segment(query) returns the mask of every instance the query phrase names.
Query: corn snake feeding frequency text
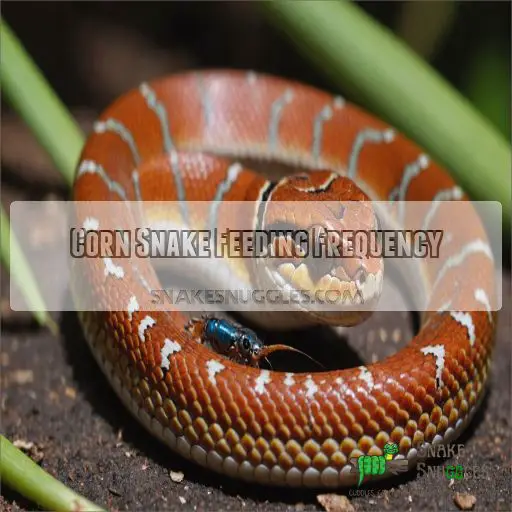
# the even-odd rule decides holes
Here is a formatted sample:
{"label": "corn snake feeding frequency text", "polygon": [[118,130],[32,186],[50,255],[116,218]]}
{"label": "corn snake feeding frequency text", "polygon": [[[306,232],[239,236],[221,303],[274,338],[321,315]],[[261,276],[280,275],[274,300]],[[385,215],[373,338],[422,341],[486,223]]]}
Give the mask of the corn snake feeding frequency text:
{"label": "corn snake feeding frequency text", "polygon": [[[124,403],[149,431],[183,456],[213,470],[234,477],[265,484],[318,487],[333,487],[356,484],[349,460],[363,454],[380,455],[387,442],[397,443],[400,456],[414,463],[422,443],[446,443],[458,436],[474,413],[483,394],[492,352],[495,316],[488,305],[494,292],[492,256],[476,212],[470,209],[471,238],[464,241],[459,252],[450,255],[431,280],[451,296],[461,293],[487,308],[477,311],[454,311],[430,308],[416,337],[402,351],[380,362],[356,368],[307,374],[275,372],[236,364],[199,345],[185,329],[186,317],[179,311],[142,311],[139,306],[144,289],[128,267],[106,260],[103,267],[91,265],[88,284],[99,301],[115,291],[126,303],[125,311],[79,313],[86,337],[99,364]],[[187,73],[144,84],[120,98],[101,117],[82,154],[74,187],[75,201],[137,200],[148,201],[195,201],[232,200],[253,202],[256,211],[276,200],[302,200],[309,193],[340,194],[342,198],[355,201],[396,199],[423,201],[462,199],[462,195],[449,176],[409,141],[378,120],[328,94],[297,83],[252,73],[218,71]],[[236,163],[237,157],[282,163],[300,170],[302,185],[291,189],[286,179],[274,184]],[[149,264],[140,270],[152,288],[162,288]],[[360,268],[344,268],[348,284],[357,281]],[[378,275],[380,262],[370,261],[364,273]],[[81,222],[97,228],[101,220],[88,218]],[[321,170],[304,175],[305,170]]]}

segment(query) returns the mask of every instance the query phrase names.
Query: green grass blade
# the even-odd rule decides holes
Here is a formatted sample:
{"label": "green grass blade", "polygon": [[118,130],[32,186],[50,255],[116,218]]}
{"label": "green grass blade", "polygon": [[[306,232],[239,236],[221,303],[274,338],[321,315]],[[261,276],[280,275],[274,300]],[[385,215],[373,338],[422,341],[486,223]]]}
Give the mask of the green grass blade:
{"label": "green grass blade", "polygon": [[[75,161],[78,157],[78,149],[72,157],[70,151],[82,144],[83,138],[74,121],[53,92],[5,22],[1,19],[0,24],[1,78],[2,91],[13,106],[28,124],[40,142],[51,155],[55,163],[60,166],[66,181],[71,182]],[[2,208],[1,215],[1,233],[0,258],[3,264],[10,270],[11,278],[16,282],[27,301],[37,322],[48,327],[54,333],[58,333],[58,327],[48,313],[36,282],[28,264],[14,236],[10,239],[11,232],[8,217]],[[49,129],[49,119],[51,117],[53,129]]]}
{"label": "green grass blade", "polygon": [[99,511],[105,510],[79,495],[51,476],[7,440],[4,436],[0,436],[0,475],[2,482],[19,493],[47,510],[60,511]]}
{"label": "green grass blade", "polygon": [[9,102],[13,106],[30,128],[39,142],[49,154],[69,185],[73,182],[76,164],[84,142],[84,137],[76,122],[51,88],[39,70],[4,20],[0,20],[1,80],[2,90]]}
{"label": "green grass blade", "polygon": [[11,231],[9,221],[6,213],[2,206],[1,210],[0,237],[0,257],[3,264],[10,271],[10,276],[18,285],[31,310],[32,314],[38,323],[49,328],[53,334],[57,334],[59,330],[57,325],[48,313],[43,299],[41,295],[35,279],[14,234]]}
{"label": "green grass blade", "polygon": [[496,200],[502,203],[506,230],[510,227],[511,197],[511,155],[510,146],[497,130],[462,96],[422,60],[397,39],[392,33],[368,16],[357,6],[345,0],[333,1],[314,0],[295,2],[264,2],[260,4],[268,13],[273,21],[338,85],[345,87],[376,112],[421,145],[437,160],[448,168],[454,177],[475,200]]}
{"label": "green grass blade", "polygon": [[[64,106],[56,96],[8,26],[2,19],[0,25],[1,77],[2,91],[13,106],[29,126],[38,140],[48,152],[70,186],[72,182],[76,163],[82,147],[84,138],[79,128]],[[75,493],[49,475],[4,438],[0,436],[0,475],[2,482],[48,510],[102,510],[98,506]],[[59,329],[47,312],[37,284],[15,237],[11,237],[11,232],[8,218],[2,207],[1,211],[0,240],[0,258],[21,290],[34,311],[32,313],[38,322],[47,326],[56,333]]]}
{"label": "green grass blade", "polygon": [[[511,78],[509,68],[509,59],[505,51],[502,51],[499,45],[493,41],[482,42],[472,58],[472,62],[468,66],[466,82],[466,94],[472,101],[494,124],[506,138],[510,139],[511,134],[510,103]],[[503,108],[507,104],[510,108]]]}

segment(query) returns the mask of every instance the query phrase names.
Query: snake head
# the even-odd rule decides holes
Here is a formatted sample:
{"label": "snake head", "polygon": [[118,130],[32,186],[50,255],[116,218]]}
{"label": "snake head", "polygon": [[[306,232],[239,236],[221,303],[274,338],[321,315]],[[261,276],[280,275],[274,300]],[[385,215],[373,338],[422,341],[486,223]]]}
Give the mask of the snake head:
{"label": "snake head", "polygon": [[[274,287],[306,293],[316,302],[315,311],[310,311],[317,321],[336,324],[352,325],[367,317],[376,304],[381,294],[383,274],[383,261],[380,255],[375,212],[368,196],[356,186],[352,180],[332,172],[318,171],[287,177],[276,185],[265,209],[264,226],[271,233],[268,253],[273,258],[267,265],[267,278]],[[324,305],[332,305],[322,310],[322,299]]]}

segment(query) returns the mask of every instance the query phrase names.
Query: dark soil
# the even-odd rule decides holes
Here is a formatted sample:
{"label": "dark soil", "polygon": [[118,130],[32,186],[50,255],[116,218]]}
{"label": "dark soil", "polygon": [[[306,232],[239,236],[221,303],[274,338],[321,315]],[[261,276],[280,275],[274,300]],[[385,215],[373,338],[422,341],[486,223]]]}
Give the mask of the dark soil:
{"label": "dark soil", "polygon": [[[8,317],[4,322],[1,357],[3,386],[1,407],[4,433],[9,439],[32,442],[43,455],[41,466],[67,485],[94,501],[110,509],[135,510],[305,510],[318,508],[315,492],[267,488],[241,483],[215,475],[186,461],[152,438],[125,410],[96,365],[83,339],[74,314],[68,312],[60,322],[65,335],[57,338],[45,331],[25,325],[16,326]],[[464,449],[452,459],[431,461],[432,472],[447,464],[460,464],[467,468],[489,466],[494,468],[493,479],[474,478],[456,481],[451,485],[442,474],[421,475],[416,472],[381,485],[366,487],[367,496],[349,497],[356,510],[458,510],[453,500],[458,491],[476,496],[476,510],[510,510],[512,497],[511,482],[511,425],[510,274],[504,280],[505,304],[500,316],[493,370],[489,391],[479,411],[468,429],[457,442],[464,445]],[[378,326],[377,342],[359,349],[362,358],[366,358],[369,351],[384,356],[382,337],[393,331],[397,324],[389,315],[371,320]],[[33,507],[3,488],[5,508],[15,503],[29,509]],[[180,484],[172,481],[169,471],[184,472],[184,479]]]}

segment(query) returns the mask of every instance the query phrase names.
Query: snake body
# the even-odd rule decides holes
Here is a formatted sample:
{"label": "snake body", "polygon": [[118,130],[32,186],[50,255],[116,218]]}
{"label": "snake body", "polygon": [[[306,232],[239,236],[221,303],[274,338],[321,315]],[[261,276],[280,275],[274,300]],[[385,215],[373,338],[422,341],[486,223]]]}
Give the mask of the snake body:
{"label": "snake body", "polygon": [[[432,278],[447,297],[464,296],[486,307],[477,311],[434,310],[425,316],[420,330],[405,349],[381,362],[356,368],[308,374],[276,372],[245,366],[222,358],[195,341],[185,329],[186,319],[180,311],[141,311],[138,305],[145,289],[123,262],[91,264],[88,285],[99,302],[114,291],[127,303],[124,311],[79,313],[92,352],[123,402],[150,432],[180,454],[212,470],[249,481],[275,485],[333,487],[357,483],[349,460],[360,455],[382,455],[385,443],[397,443],[400,458],[408,459],[413,467],[421,446],[450,442],[463,430],[480,402],[489,371],[496,317],[489,305],[494,292],[493,263],[485,233],[475,212],[469,207],[469,218],[453,221],[455,234],[459,223],[471,224],[471,235],[436,268]],[[278,162],[299,169],[326,169],[351,179],[373,200],[401,199],[432,202],[426,215],[435,216],[437,200],[465,198],[447,173],[426,157],[418,147],[383,123],[339,98],[298,83],[250,72],[214,71],[180,74],[145,84],[121,97],[102,114],[83,150],[74,187],[75,201],[138,200],[144,201],[245,200],[260,204],[272,200],[269,182],[259,175],[233,167],[232,159],[249,158]],[[140,268],[151,288],[161,288],[152,268]]]}

